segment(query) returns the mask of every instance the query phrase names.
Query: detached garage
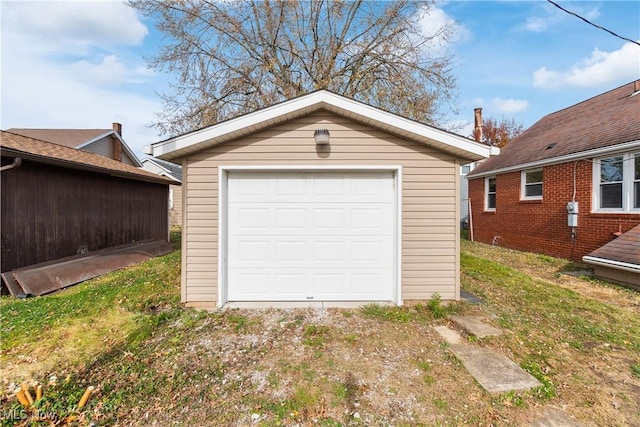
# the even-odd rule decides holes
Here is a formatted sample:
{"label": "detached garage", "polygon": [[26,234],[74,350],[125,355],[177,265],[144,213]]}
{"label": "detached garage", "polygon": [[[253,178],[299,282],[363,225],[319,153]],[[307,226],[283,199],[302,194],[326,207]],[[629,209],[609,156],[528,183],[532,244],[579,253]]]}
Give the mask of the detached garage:
{"label": "detached garage", "polygon": [[304,305],[309,306],[355,305],[372,302],[401,304],[409,300],[426,300],[436,292],[446,299],[459,299],[459,165],[489,157],[493,149],[457,135],[412,121],[327,91],[319,91],[194,132],[154,144],[148,154],[183,164],[182,301],[195,307]]}

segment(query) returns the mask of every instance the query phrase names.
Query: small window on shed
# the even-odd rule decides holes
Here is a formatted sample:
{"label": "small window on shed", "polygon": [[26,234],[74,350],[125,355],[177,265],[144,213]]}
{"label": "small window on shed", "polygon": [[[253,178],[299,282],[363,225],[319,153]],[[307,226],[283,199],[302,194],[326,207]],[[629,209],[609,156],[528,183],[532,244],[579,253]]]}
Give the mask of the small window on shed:
{"label": "small window on shed", "polygon": [[521,200],[537,200],[542,199],[543,193],[543,169],[536,169],[538,170],[523,171],[521,174]]}

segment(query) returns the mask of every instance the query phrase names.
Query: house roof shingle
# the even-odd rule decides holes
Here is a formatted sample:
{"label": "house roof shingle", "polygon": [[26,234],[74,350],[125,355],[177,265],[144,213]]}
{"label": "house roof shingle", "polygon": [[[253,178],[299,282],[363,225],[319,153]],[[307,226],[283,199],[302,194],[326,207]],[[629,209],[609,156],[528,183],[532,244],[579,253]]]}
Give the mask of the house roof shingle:
{"label": "house roof shingle", "polygon": [[61,145],[11,133],[7,131],[0,131],[0,150],[5,154],[22,157],[28,160],[68,167],[73,169],[88,170],[125,178],[167,184],[173,184],[172,180],[124,163],[96,154]]}
{"label": "house roof shingle", "polygon": [[632,82],[564,109],[545,116],[508,144],[502,149],[500,155],[492,157],[484,162],[469,174],[468,178],[516,168],[521,165],[526,165],[584,152],[587,153],[595,149],[614,146],[640,140],[640,93],[637,92],[640,81]]}
{"label": "house roof shingle", "polygon": [[586,256],[584,260],[588,262],[589,258],[594,259],[612,261],[616,263],[621,263],[633,266],[640,272],[640,224],[603,246],[595,250]]}
{"label": "house roof shingle", "polygon": [[86,142],[107,134],[112,133],[113,129],[42,129],[20,128],[12,128],[6,130],[7,132],[57,144],[73,148],[76,148]]}

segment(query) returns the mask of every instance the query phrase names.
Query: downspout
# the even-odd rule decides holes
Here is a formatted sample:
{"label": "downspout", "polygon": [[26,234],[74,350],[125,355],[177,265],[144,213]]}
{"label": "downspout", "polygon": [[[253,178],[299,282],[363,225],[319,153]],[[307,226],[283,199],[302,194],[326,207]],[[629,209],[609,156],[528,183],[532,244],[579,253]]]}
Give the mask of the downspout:
{"label": "downspout", "polygon": [[7,165],[0,167],[0,172],[4,172],[4,171],[19,167],[20,166],[22,161],[20,157],[15,157],[12,163],[12,164]]}

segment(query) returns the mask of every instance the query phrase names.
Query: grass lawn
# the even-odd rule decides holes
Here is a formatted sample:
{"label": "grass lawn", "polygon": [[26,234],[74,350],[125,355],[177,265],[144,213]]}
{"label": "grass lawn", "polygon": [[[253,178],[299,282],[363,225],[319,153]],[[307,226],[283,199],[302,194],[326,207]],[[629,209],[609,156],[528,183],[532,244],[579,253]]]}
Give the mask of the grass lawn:
{"label": "grass lawn", "polygon": [[[463,241],[462,287],[485,300],[484,304],[442,303],[436,299],[400,308],[371,305],[351,310],[229,310],[209,313],[181,308],[179,301],[180,251],[95,279],[54,295],[26,300],[0,298],[0,354],[2,389],[0,408],[3,425],[74,425],[325,425],[527,425],[550,407],[560,408],[584,423],[606,426],[640,425],[640,294],[585,277],[571,277],[561,272],[580,268],[566,261]],[[485,392],[449,351],[433,326],[451,325],[445,316],[450,313],[477,315],[504,331],[503,336],[469,340],[505,354],[539,379],[544,386],[527,392],[493,395]],[[25,380],[33,394],[37,382],[43,386],[43,398],[26,412],[15,399],[15,389]],[[76,405],[89,385],[96,388],[85,408]]]}

